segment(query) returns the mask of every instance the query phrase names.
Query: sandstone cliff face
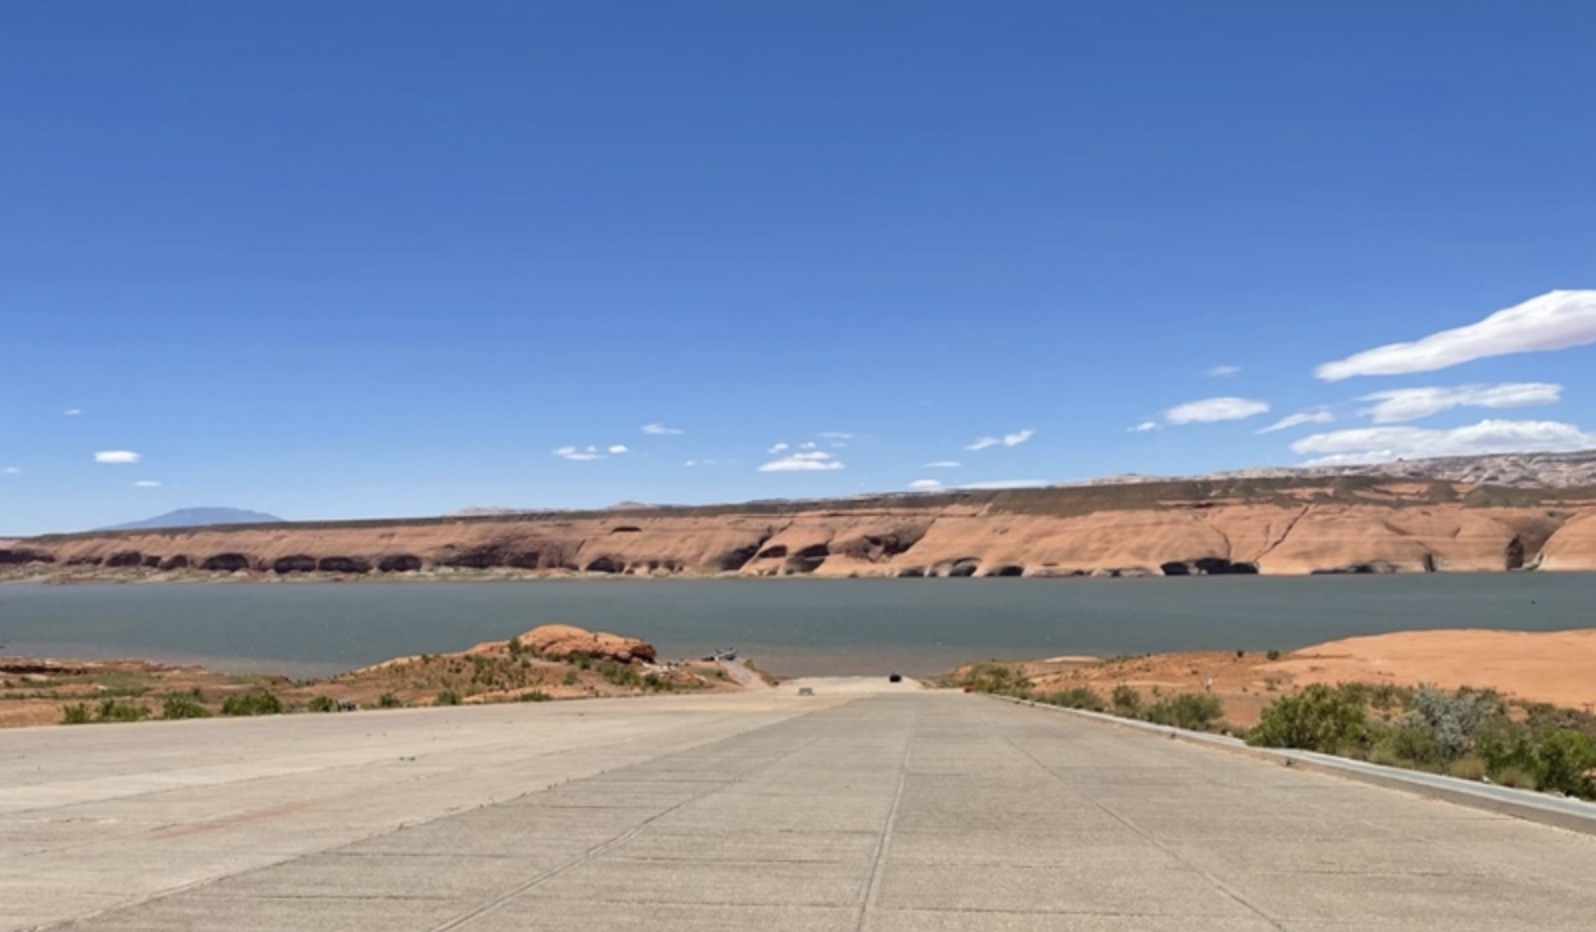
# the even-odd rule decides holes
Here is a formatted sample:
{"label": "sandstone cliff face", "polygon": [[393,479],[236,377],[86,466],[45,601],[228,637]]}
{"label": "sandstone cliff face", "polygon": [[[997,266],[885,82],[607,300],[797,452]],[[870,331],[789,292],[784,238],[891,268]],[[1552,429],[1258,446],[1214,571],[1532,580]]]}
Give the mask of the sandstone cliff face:
{"label": "sandstone cliff face", "polygon": [[1340,480],[1331,485],[1286,481],[1155,484],[1108,489],[1052,489],[809,503],[396,521],[99,533],[35,538],[0,549],[0,564],[71,573],[101,566],[143,572],[372,575],[488,569],[545,574],[814,576],[833,577],[1083,576],[1492,571],[1519,569],[1596,570],[1596,492],[1495,490],[1439,484]]}

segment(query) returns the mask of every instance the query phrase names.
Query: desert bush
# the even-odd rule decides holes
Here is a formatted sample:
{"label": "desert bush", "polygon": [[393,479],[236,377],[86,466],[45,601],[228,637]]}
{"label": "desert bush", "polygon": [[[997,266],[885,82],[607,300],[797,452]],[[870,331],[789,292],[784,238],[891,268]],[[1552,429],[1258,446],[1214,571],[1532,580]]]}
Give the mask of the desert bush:
{"label": "desert bush", "polygon": [[276,695],[267,691],[261,690],[248,693],[231,695],[224,698],[221,707],[221,713],[225,716],[255,716],[281,714],[283,705]]}
{"label": "desert bush", "polygon": [[[564,674],[562,682],[566,686],[575,686],[579,681],[579,672],[575,669],[567,669]],[[718,671],[724,678],[724,671]]]}
{"label": "desert bush", "polygon": [[78,724],[87,724],[93,721],[92,715],[89,705],[82,703],[76,703],[63,707],[61,724],[71,725]]}
{"label": "desert bush", "polygon": [[1596,798],[1596,781],[1592,775],[1596,768],[1596,739],[1575,731],[1559,729],[1543,734],[1537,743],[1535,776],[1539,789],[1586,798]]}
{"label": "desert bush", "polygon": [[1246,743],[1254,746],[1281,747],[1333,753],[1348,747],[1362,746],[1368,741],[1368,726],[1363,705],[1351,689],[1314,684],[1295,694],[1281,697],[1263,710],[1259,724],[1246,734]]}
{"label": "desert bush", "polygon": [[459,692],[453,689],[446,689],[439,692],[435,699],[435,705],[444,706],[457,706],[462,704],[462,698]]}
{"label": "desert bush", "polygon": [[392,692],[385,692],[379,697],[378,704],[379,708],[397,708],[403,705],[400,699]]}
{"label": "desert bush", "polygon": [[1423,684],[1409,697],[1406,714],[1403,719],[1403,730],[1421,730],[1429,733],[1432,746],[1426,749],[1431,753],[1433,762],[1443,763],[1461,758],[1473,752],[1479,737],[1488,722],[1501,712],[1501,705],[1494,694],[1465,690],[1450,692]]}
{"label": "desert bush", "polygon": [[1107,704],[1098,693],[1087,687],[1074,687],[1064,691],[1040,696],[1037,701],[1067,708],[1088,710],[1098,712],[1105,712],[1108,708]]}
{"label": "desert bush", "polygon": [[1272,661],[1278,661],[1281,656],[1281,652],[1276,649],[1271,649],[1267,651],[1266,656],[1267,660]]}
{"label": "desert bush", "polygon": [[101,701],[96,714],[96,720],[100,722],[133,722],[142,720],[152,715],[152,710],[145,706],[122,702],[109,698]]}
{"label": "desert bush", "polygon": [[525,702],[545,702],[553,700],[553,696],[546,692],[535,689],[518,695],[518,701]]}
{"label": "desert bush", "polygon": [[168,720],[209,718],[213,713],[191,695],[168,695],[163,701],[161,718]]}
{"label": "desert bush", "polygon": [[331,697],[324,695],[317,695],[309,701],[307,708],[311,712],[318,712],[327,713],[336,711],[337,705],[335,701]]}
{"label": "desert bush", "polygon": [[1110,700],[1114,714],[1124,717],[1139,718],[1142,712],[1142,700],[1139,692],[1134,688],[1124,684],[1120,684],[1113,689]]}
{"label": "desert bush", "polygon": [[955,680],[955,685],[972,689],[979,692],[1024,698],[1031,694],[1031,682],[1010,665],[996,662],[974,664]]}
{"label": "desert bush", "polygon": [[1147,708],[1143,716],[1147,721],[1192,730],[1205,730],[1219,721],[1223,713],[1222,705],[1218,698],[1209,694],[1182,693],[1159,700]]}

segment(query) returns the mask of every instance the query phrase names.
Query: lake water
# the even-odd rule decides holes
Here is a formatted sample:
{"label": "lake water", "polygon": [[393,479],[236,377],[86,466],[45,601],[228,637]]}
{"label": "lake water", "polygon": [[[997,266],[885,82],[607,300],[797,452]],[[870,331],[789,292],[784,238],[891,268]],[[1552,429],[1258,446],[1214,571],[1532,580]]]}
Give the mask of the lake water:
{"label": "lake water", "polygon": [[1331,639],[1405,629],[1464,627],[1548,630],[1596,626],[1596,574],[1519,574],[1031,580],[1027,579],[559,581],[335,584],[0,585],[0,644],[2,653],[98,658],[129,656],[199,661],[221,670],[320,676],[402,655],[459,650],[481,641],[508,638],[538,624],[557,621],[644,637],[669,657],[695,656],[730,645],[777,673],[939,673],[971,659],[1115,654],[1204,649],[1288,650]]}

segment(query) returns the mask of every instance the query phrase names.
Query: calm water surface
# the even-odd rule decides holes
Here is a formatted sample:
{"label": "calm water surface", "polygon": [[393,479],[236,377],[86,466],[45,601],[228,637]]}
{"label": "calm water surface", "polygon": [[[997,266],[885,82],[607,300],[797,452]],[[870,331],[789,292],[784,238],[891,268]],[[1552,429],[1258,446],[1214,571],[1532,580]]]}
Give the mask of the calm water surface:
{"label": "calm water surface", "polygon": [[645,637],[670,657],[697,656],[717,647],[735,646],[776,673],[938,673],[970,659],[1114,654],[1196,649],[1287,650],[1326,640],[1403,629],[1470,627],[1546,630],[1596,626],[1596,574],[1528,574],[1289,578],[1231,577],[1098,580],[725,580],[466,582],[339,584],[0,585],[0,643],[5,653],[100,658],[118,656],[201,661],[221,670],[324,675],[400,655],[457,650],[485,640],[506,639],[540,623],[558,621]]}

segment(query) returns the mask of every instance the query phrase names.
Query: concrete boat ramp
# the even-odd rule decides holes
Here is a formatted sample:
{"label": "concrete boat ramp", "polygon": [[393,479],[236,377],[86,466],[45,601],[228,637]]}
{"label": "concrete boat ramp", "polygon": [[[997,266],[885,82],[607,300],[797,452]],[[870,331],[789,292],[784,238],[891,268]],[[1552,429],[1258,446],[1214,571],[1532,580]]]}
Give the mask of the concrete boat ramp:
{"label": "concrete boat ramp", "polygon": [[0,734],[0,929],[147,930],[467,930],[949,930],[1588,929],[1596,927],[1596,837],[1056,713],[886,681],[817,680],[753,693],[20,730]]}

